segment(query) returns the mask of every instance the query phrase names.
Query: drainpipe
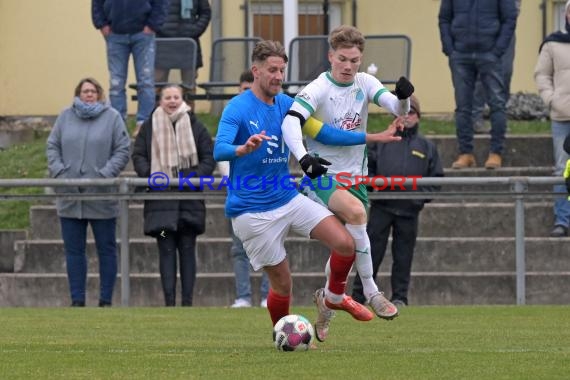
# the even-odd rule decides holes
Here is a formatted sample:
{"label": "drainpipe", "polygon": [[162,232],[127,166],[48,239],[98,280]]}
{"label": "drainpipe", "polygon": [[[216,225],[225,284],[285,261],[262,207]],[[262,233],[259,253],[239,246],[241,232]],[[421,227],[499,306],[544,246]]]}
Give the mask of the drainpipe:
{"label": "drainpipe", "polygon": [[243,10],[244,18],[244,37],[248,37],[249,35],[249,2],[248,0],[244,0],[243,4],[241,8]]}
{"label": "drainpipe", "polygon": [[546,0],[542,0],[541,4],[539,6],[541,10],[542,14],[542,40],[544,40],[547,34],[547,29],[546,31],[547,25],[547,7]]}
{"label": "drainpipe", "polygon": [[323,35],[328,35],[330,29],[329,10],[329,0],[324,0],[323,3],[323,7],[324,25]]}
{"label": "drainpipe", "polygon": [[221,0],[211,0],[211,4],[212,14],[210,27],[211,33],[211,38],[212,42],[221,37],[222,33],[221,7],[222,8],[221,4]]}
{"label": "drainpipe", "polygon": [[356,0],[352,0],[352,26],[357,27],[357,2]]}

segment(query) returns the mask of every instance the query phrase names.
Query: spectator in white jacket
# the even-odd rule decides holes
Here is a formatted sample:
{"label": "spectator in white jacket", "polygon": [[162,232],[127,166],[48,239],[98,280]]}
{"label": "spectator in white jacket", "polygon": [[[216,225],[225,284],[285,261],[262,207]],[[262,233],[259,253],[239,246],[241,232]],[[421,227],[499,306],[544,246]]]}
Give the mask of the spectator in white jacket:
{"label": "spectator in white jacket", "polygon": [[[565,138],[570,134],[570,0],[565,4],[565,16],[566,22],[563,30],[553,33],[546,37],[539,50],[540,51],[534,74],[536,84],[540,95],[549,110],[551,122],[554,158],[554,176],[561,176],[569,156],[563,147]],[[556,185],[553,192],[565,194],[555,200],[554,209],[554,226],[550,234],[553,237],[563,237],[568,236],[568,230],[570,223],[570,202],[567,197],[565,185]]]}

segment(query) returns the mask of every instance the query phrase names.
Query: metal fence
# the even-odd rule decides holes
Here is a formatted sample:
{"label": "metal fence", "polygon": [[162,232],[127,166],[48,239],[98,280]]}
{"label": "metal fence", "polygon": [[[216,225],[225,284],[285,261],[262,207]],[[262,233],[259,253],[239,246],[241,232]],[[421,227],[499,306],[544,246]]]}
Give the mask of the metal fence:
{"label": "metal fence", "polygon": [[[414,182],[419,186],[441,186],[441,190],[436,192],[378,192],[370,193],[369,199],[426,199],[480,198],[484,197],[514,199],[515,206],[516,305],[525,305],[526,293],[525,276],[526,272],[525,257],[525,215],[524,200],[552,198],[561,196],[550,191],[532,190],[533,186],[541,187],[564,184],[563,178],[555,177],[447,177],[445,178],[423,178],[401,182],[406,186],[412,186]],[[0,179],[0,188],[39,187],[44,188],[67,187],[111,187],[115,192],[98,194],[88,193],[59,193],[29,194],[23,195],[7,193],[0,193],[0,201],[29,200],[53,200],[57,198],[90,200],[101,199],[114,199],[119,200],[121,285],[121,306],[128,306],[130,301],[129,236],[128,232],[129,220],[129,202],[134,200],[157,199],[188,199],[225,200],[226,194],[224,184],[221,178],[216,178],[213,182],[206,184],[205,192],[134,192],[135,188],[148,187],[148,179],[142,178],[121,177],[108,179]],[[169,187],[188,186],[188,182],[197,187],[205,185],[197,177],[187,180],[171,179]],[[492,191],[445,191],[446,186],[464,186],[493,187]],[[379,187],[384,183],[377,181]]]}

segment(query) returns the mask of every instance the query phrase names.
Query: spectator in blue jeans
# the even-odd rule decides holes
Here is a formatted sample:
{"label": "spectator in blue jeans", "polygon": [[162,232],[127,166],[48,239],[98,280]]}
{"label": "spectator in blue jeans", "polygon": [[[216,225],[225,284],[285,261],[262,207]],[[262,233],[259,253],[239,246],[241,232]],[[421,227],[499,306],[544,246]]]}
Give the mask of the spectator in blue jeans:
{"label": "spectator in blue jeans", "polygon": [[[231,234],[232,240],[231,252],[234,264],[234,269],[236,289],[236,299],[231,306],[233,308],[252,307],[252,293],[250,273],[250,262],[242,243],[232,230]],[[260,288],[261,307],[267,307],[267,298],[269,290],[269,283],[266,272],[262,273]]]}
{"label": "spectator in blue jeans", "polygon": [[[472,113],[474,132],[477,133],[487,133],[488,131],[485,126],[483,118],[483,114],[486,102],[486,95],[480,77],[477,78],[474,96],[473,109]],[[515,53],[516,38],[516,34],[514,33],[509,45],[503,56],[501,58],[505,91],[505,104],[508,103],[510,96],[510,87],[513,70],[513,66]],[[520,13],[521,0],[514,0],[517,8],[517,13]]]}
{"label": "spectator in blue jeans", "polygon": [[514,0],[442,0],[439,15],[439,26],[443,53],[448,56],[455,96],[456,108],[455,115],[456,131],[459,148],[459,155],[451,168],[459,169],[477,166],[473,152],[473,124],[472,113],[476,79],[480,75],[490,109],[491,135],[489,154],[485,164],[486,169],[494,169],[502,166],[502,156],[507,124],[505,108],[506,104],[502,65],[502,58],[510,43],[516,26],[517,12]]}
{"label": "spectator in blue jeans", "polygon": [[[535,81],[540,95],[543,101],[548,108],[551,121],[554,159],[554,175],[560,178],[565,170],[566,164],[570,156],[565,149],[565,140],[570,133],[570,0],[565,4],[565,26],[563,30],[553,33],[546,37],[540,47],[539,55],[534,73]],[[554,226],[550,233],[550,237],[563,237],[568,236],[568,229],[570,225],[570,205],[564,185],[554,185],[554,192],[560,195],[555,199],[554,210]]]}
{"label": "spectator in blue jeans", "polygon": [[134,134],[138,133],[140,126],[150,115],[155,105],[154,75],[155,57],[155,32],[161,28],[166,18],[168,2],[167,0],[92,0],[92,20],[95,27],[100,30],[105,39],[107,48],[107,60],[110,77],[109,97],[112,105],[126,121],[127,113],[126,83],[127,79],[129,58],[132,53],[134,63],[137,85],[138,110],[136,117],[137,128]]}
{"label": "spectator in blue jeans", "polygon": [[[73,105],[62,112],[57,119],[47,141],[47,158],[50,177],[67,179],[78,178],[108,178],[117,177],[127,164],[129,155],[130,141],[123,121],[119,113],[106,104],[103,89],[97,81],[91,78],[85,78],[80,81],[76,88]],[[99,306],[111,306],[113,291],[117,273],[116,237],[116,218],[118,214],[118,201],[106,199],[96,200],[64,199],[58,198],[57,203],[57,212],[60,219],[72,306],[85,306],[87,273],[86,242],[87,227],[90,223],[94,236],[99,262],[100,287]],[[108,188],[84,186],[58,189],[57,191],[74,194],[81,193],[102,193],[114,191]]]}

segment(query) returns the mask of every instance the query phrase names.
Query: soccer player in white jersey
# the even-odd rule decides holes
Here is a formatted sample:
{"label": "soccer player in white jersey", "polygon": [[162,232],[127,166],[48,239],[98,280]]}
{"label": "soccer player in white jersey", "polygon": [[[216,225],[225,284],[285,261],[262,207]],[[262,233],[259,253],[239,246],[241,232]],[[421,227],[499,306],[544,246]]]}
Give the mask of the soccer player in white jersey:
{"label": "soccer player in white jersey", "polygon": [[[398,315],[398,310],[379,290],[372,276],[373,271],[370,251],[370,242],[366,231],[368,198],[365,184],[355,185],[355,177],[367,175],[366,145],[342,146],[325,145],[307,136],[308,155],[318,157],[323,167],[302,165],[307,152],[302,142],[301,127],[310,116],[322,121],[335,128],[348,131],[366,132],[368,103],[373,103],[386,109],[397,116],[405,116],[409,110],[410,104],[409,98],[414,90],[412,84],[403,76],[396,84],[395,95],[385,88],[379,80],[370,74],[358,72],[362,59],[365,40],[361,32],[351,26],[343,25],[333,30],[329,36],[330,49],[328,55],[331,66],[331,70],[322,74],[298,93],[292,106],[282,125],[283,136],[291,151],[300,162],[302,168],[312,180],[312,186],[305,186],[304,191],[312,199],[319,201],[326,206],[342,220],[355,241],[356,267],[362,280],[364,293],[367,302],[379,318],[392,319]],[[327,288],[316,290],[315,299],[319,312],[316,324],[317,338],[322,341],[327,336],[331,313],[324,300],[328,292]],[[351,186],[347,187],[339,184],[334,177],[342,172],[350,173]],[[330,163],[325,178],[314,178],[313,172],[326,172],[327,168],[322,168]],[[322,186],[323,181],[329,181],[333,186]]]}

